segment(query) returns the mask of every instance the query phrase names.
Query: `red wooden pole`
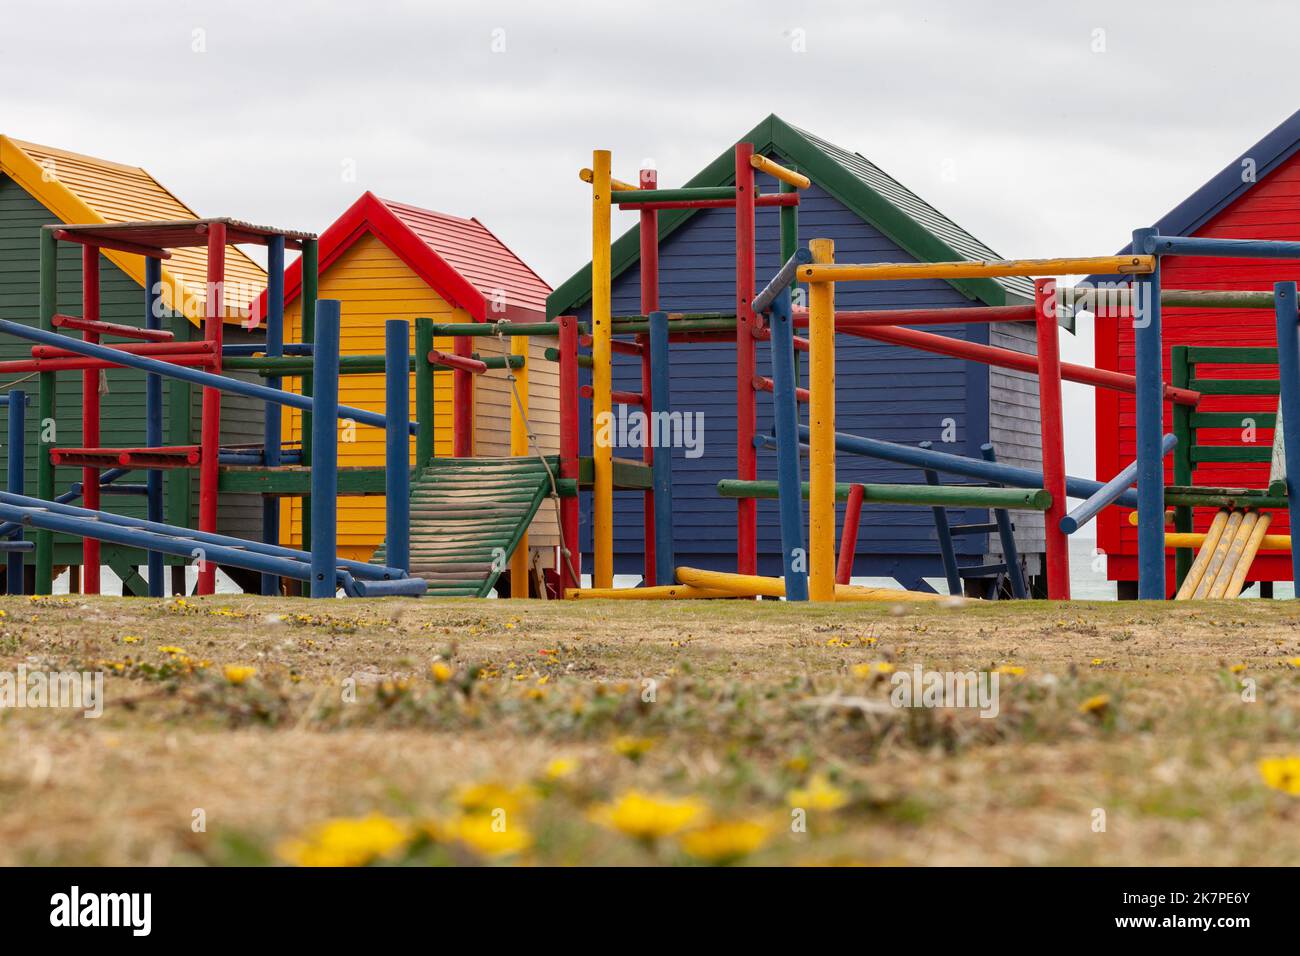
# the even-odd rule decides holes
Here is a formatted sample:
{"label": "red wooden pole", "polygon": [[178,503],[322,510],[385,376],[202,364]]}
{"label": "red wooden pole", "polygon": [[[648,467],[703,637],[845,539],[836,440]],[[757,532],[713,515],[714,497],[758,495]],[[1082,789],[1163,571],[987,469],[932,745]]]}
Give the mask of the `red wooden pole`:
{"label": "red wooden pole", "polygon": [[[560,316],[557,320],[559,324],[560,367],[559,372],[560,430],[560,477],[577,480],[579,476],[579,381],[577,359],[577,319],[573,316]],[[560,571],[561,590],[579,587],[581,554],[579,539],[579,496],[561,498],[561,529],[562,551],[567,550],[569,556],[566,561],[562,552]]]}
{"label": "red wooden pole", "polygon": [[[474,451],[473,432],[473,394],[474,386],[472,373],[458,367],[453,373],[453,456],[459,458],[472,456]],[[453,340],[453,350],[455,355],[472,359],[472,344],[469,336],[455,336]]]}
{"label": "red wooden pole", "polygon": [[[640,243],[640,262],[641,314],[648,315],[659,308],[659,275],[657,221],[657,212],[652,208],[641,208],[639,233]],[[653,489],[647,489],[643,495],[643,547],[644,561],[643,578],[645,586],[654,586],[656,582],[656,564],[654,498]],[[639,333],[635,339],[641,354],[641,392],[645,410],[653,409],[651,385],[651,353],[648,333]],[[643,168],[640,172],[641,188],[652,189],[657,188],[657,171]],[[643,461],[648,467],[653,464],[654,451],[650,437],[654,430],[646,428]]]}
{"label": "red wooden pole", "polygon": [[[111,343],[111,347],[126,353],[156,357],[160,356],[212,354],[212,346],[206,342],[147,342],[145,343]],[[66,349],[45,345],[32,345],[31,354],[34,359],[81,357],[79,353]]]}
{"label": "red wooden pole", "polygon": [[[124,367],[119,363],[102,359],[69,356],[44,359],[25,359],[0,362],[0,373],[25,374],[42,372],[98,370]],[[165,360],[172,364],[207,369],[215,367],[216,359],[211,353],[191,353],[165,356]]]}
{"label": "red wooden pole", "polygon": [[1041,445],[1045,488],[1052,496],[1051,505],[1045,514],[1046,536],[1046,574],[1049,598],[1053,600],[1070,600],[1068,537],[1060,528],[1060,522],[1067,510],[1060,358],[1056,306],[1056,283],[1054,279],[1035,279],[1035,298]]}
{"label": "red wooden pole", "polygon": [[[1038,361],[1036,356],[998,347],[967,342],[932,333],[897,327],[841,327],[836,329],[845,334],[914,348],[939,354],[976,361],[999,367],[1012,368],[1038,374]],[[1095,387],[1134,394],[1137,379],[1127,374],[1070,363],[1060,363],[1062,380],[1087,384]],[[1175,403],[1196,406],[1201,394],[1189,389],[1164,386],[1164,398]]]}
{"label": "red wooden pole", "polygon": [[[214,533],[217,529],[220,433],[221,419],[221,392],[217,389],[205,386],[202,391],[201,447],[199,501],[199,530]],[[219,373],[223,332],[226,225],[218,222],[209,224],[207,251],[207,285],[205,297],[204,340],[214,345],[215,371]],[[201,596],[215,593],[216,566],[204,557],[200,561],[196,593]]]}
{"label": "red wooden pole", "polygon": [[[753,152],[753,143],[738,143],[735,148],[736,218],[736,349],[737,473],[740,480],[755,480],[757,459],[754,437],[756,425],[756,404],[753,384],[756,372],[756,347],[753,331],[757,322],[751,304],[755,289],[755,191],[754,170],[750,163]],[[757,574],[757,501],[752,498],[738,500],[737,565],[739,574]]]}
{"label": "red wooden pole", "polygon": [[[99,447],[101,440],[100,422],[101,414],[99,390],[101,371],[97,369],[85,369],[82,373],[83,407],[82,444],[87,447]],[[82,247],[82,318],[93,324],[99,322],[101,305],[99,259],[98,246],[87,245]],[[101,543],[97,540],[83,538],[83,592],[87,594],[100,594]],[[100,509],[99,468],[91,466],[82,468],[83,500],[85,508],[96,510]],[[99,333],[88,328],[83,333],[84,342],[99,343]]]}
{"label": "red wooden pole", "polygon": [[842,532],[835,578],[836,584],[849,584],[855,558],[861,512],[865,489],[862,484],[855,483],[850,486]]}

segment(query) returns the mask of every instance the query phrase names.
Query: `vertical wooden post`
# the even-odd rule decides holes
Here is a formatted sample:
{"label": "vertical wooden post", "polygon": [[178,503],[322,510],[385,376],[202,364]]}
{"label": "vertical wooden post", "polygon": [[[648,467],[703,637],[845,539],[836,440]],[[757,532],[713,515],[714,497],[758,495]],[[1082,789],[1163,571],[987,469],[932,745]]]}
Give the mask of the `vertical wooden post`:
{"label": "vertical wooden post", "polygon": [[[1137,487],[1139,508],[1138,545],[1139,599],[1163,600],[1167,598],[1165,579],[1163,425],[1162,343],[1160,291],[1160,263],[1157,258],[1155,272],[1135,277],[1133,289],[1136,391]],[[1148,240],[1154,240],[1158,230],[1146,228],[1133,231],[1132,251],[1136,255],[1149,253]]]}
{"label": "vertical wooden post", "polygon": [[386,549],[385,564],[406,571],[410,570],[410,445],[408,425],[409,421],[409,354],[410,332],[409,323],[403,319],[388,319],[385,324],[385,374],[386,393],[385,412],[386,422],[385,431]]}
{"label": "vertical wooden post", "polygon": [[[302,242],[302,292],[300,298],[301,341],[305,344],[315,344],[315,320],[319,286],[319,252],[318,239],[309,239]],[[311,413],[303,410],[300,414],[301,463],[305,467],[311,467],[312,461],[313,423]],[[311,551],[311,495],[304,495],[301,500],[300,517],[300,547],[306,551]],[[304,375],[300,380],[301,395],[311,397],[314,393],[313,375]]]}
{"label": "vertical wooden post", "polygon": [[[560,477],[576,482],[579,477],[579,464],[580,402],[577,358],[578,344],[577,320],[575,316],[560,316],[557,320],[559,328],[560,367],[559,372],[560,434]],[[561,596],[567,589],[580,587],[581,549],[579,539],[579,495],[561,499],[561,529],[560,566]]]}
{"label": "vertical wooden post", "polygon": [[[50,457],[50,446],[58,443],[55,429],[56,399],[56,373],[42,371],[38,376],[38,415],[36,423],[37,439],[37,495],[46,500],[54,499],[55,470]],[[53,331],[53,317],[57,310],[57,244],[53,232],[49,227],[40,230],[39,328],[46,331]],[[48,595],[52,593],[53,575],[53,532],[39,529],[36,536],[35,594]]]}
{"label": "vertical wooden post", "polygon": [[611,153],[607,150],[596,150],[593,154],[592,205],[593,256],[592,261],[593,415],[593,514],[594,588],[613,587],[613,529],[612,346],[612,310],[610,180]]}
{"label": "vertical wooden post", "polygon": [[337,503],[339,346],[340,342],[341,304],[338,300],[325,299],[318,301],[313,356],[314,395],[313,440],[316,457],[311,474],[311,486],[313,502],[310,597],[315,598],[333,598],[337,591]]}
{"label": "vertical wooden post", "polygon": [[[215,534],[217,528],[219,463],[221,412],[221,391],[205,385],[202,391],[201,448],[200,453],[199,530]],[[211,223],[208,228],[207,259],[207,279],[204,324],[205,340],[213,344],[215,351],[213,373],[220,373],[223,334],[226,227],[224,223]],[[204,556],[200,560],[196,594],[209,595],[215,592],[216,565]]]}
{"label": "vertical wooden post", "polygon": [[[656,559],[655,580],[669,583],[675,580],[675,561],[673,541],[671,467],[671,447],[664,447],[655,454],[652,466],[652,478],[655,512],[654,529],[657,537],[654,554]],[[647,402],[644,409],[648,414],[649,425],[647,431],[657,431],[654,421],[665,420],[671,411],[668,320],[667,313],[657,310],[648,314],[650,330],[647,350],[651,356],[653,406]]]}
{"label": "vertical wooden post", "polygon": [[[163,383],[161,374],[149,373],[146,377],[146,445],[153,448],[163,444]],[[161,260],[149,256],[145,261],[145,328],[162,329],[161,284]],[[163,483],[163,470],[151,468],[147,473],[147,517],[149,521],[162,523],[164,519]],[[147,555],[148,593],[149,597],[163,597],[166,592],[164,577],[164,554],[158,551],[149,551]]]}
{"label": "vertical wooden post", "polygon": [[[816,601],[833,601],[835,596],[835,426],[834,285],[830,281],[811,284],[809,302],[810,384],[809,418],[810,422],[810,599]],[[834,262],[834,244],[832,240],[819,239],[809,242],[815,264],[826,264]]]}
{"label": "vertical wooden post", "polygon": [[[755,205],[754,170],[750,162],[754,152],[752,143],[740,143],[735,146],[736,230],[736,333],[737,475],[740,480],[756,480],[757,450],[754,443],[756,423],[755,381],[756,373],[756,344],[754,334],[757,322],[752,307],[755,285]],[[753,498],[742,498],[737,503],[737,573],[753,575],[757,573],[757,501]]]}
{"label": "vertical wooden post", "polygon": [[[266,357],[281,357],[284,352],[284,278],[285,237],[275,236],[268,239],[268,276],[266,322]],[[282,416],[281,405],[267,400],[264,404],[264,463],[268,468],[281,465]],[[278,496],[266,495],[262,499],[262,541],[276,546],[280,539],[280,504]],[[266,595],[277,595],[280,591],[279,575],[263,573],[261,577],[261,594]],[[282,377],[268,376],[265,383],[268,388],[282,389]]]}
{"label": "vertical wooden post", "polygon": [[808,563],[803,524],[803,498],[798,430],[799,414],[796,384],[797,377],[794,351],[791,291],[787,287],[777,295],[770,313],[771,326],[770,349],[772,358],[774,423],[777,449],[778,500],[786,597],[787,601],[808,601]]}
{"label": "vertical wooden post", "polygon": [[1049,598],[1053,600],[1070,600],[1068,537],[1059,525],[1067,511],[1060,359],[1056,304],[1056,283],[1054,279],[1036,279],[1034,283],[1037,339],[1041,445],[1045,489],[1052,495],[1052,502],[1045,515],[1046,575]]}
{"label": "vertical wooden post", "polygon": [[[1184,486],[1191,485],[1193,472],[1192,450],[1194,443],[1194,430],[1191,424],[1192,407],[1175,403],[1172,408],[1173,432],[1177,442],[1173,451],[1173,484]],[[1171,348],[1171,383],[1177,387],[1188,388],[1192,373],[1188,346],[1180,345]],[[1175,589],[1181,588],[1194,560],[1194,552],[1192,548],[1180,547],[1175,550]],[[1193,531],[1193,509],[1189,506],[1175,506],[1174,511],[1175,532],[1189,533]]]}
{"label": "vertical wooden post", "polygon": [[[99,448],[101,441],[100,423],[101,419],[99,388],[101,369],[88,369],[82,371],[82,443],[84,447]],[[101,308],[99,250],[97,246],[83,245],[82,250],[82,317],[90,321],[101,321]],[[97,594],[101,593],[101,543],[95,539],[83,538],[82,548],[83,580],[84,594]],[[100,509],[99,469],[95,467],[82,467],[83,507],[94,510]],[[97,343],[101,339],[97,332],[83,331],[83,341]]]}
{"label": "vertical wooden post", "polygon": [[[192,385],[177,379],[169,379],[167,383],[168,416],[167,439],[169,444],[180,447],[189,445],[193,442],[192,421]],[[166,504],[167,522],[175,526],[188,528],[192,526],[192,469],[170,469],[166,475]],[[182,311],[171,310],[170,323],[175,342],[187,342],[192,339],[193,327]],[[174,563],[171,567],[171,593],[181,595],[186,593],[186,566]]]}
{"label": "vertical wooden post", "polygon": [[414,362],[416,419],[419,426],[416,441],[416,476],[435,455],[435,428],[434,371],[428,357],[434,346],[433,321],[430,317],[420,317],[415,320],[415,351]]}
{"label": "vertical wooden post", "polygon": [[[510,404],[510,455],[516,457],[523,457],[529,455],[528,424],[526,418],[529,407],[529,377],[528,372],[529,336],[517,335],[510,338],[510,356],[522,356],[524,364],[518,369],[507,368],[507,373],[514,376],[515,388],[508,397]],[[529,594],[529,552],[528,535],[525,530],[512,555],[510,565],[510,597],[515,598],[527,598]],[[515,401],[514,390],[518,391],[519,403]],[[517,404],[522,404],[522,414]]]}
{"label": "vertical wooden post", "polygon": [[861,512],[865,489],[861,483],[853,483],[850,487],[842,532],[835,578],[836,584],[849,584],[851,579],[859,531]]}
{"label": "vertical wooden post", "polygon": [[[12,389],[8,392],[7,427],[8,444],[7,475],[7,491],[14,494],[25,494],[25,420],[27,396],[23,389]],[[8,595],[22,595],[24,588],[25,561],[23,551],[14,551],[7,556],[6,587]],[[25,539],[21,525],[11,540],[16,542]]]}
{"label": "vertical wooden post", "polygon": [[[639,215],[641,313],[647,316],[659,309],[658,215],[655,209],[642,209]],[[659,578],[658,574],[655,494],[653,487],[643,494],[644,583],[647,587],[657,585]],[[653,381],[655,374],[652,368],[651,344],[649,334],[637,334],[636,340],[641,346],[641,392],[643,399],[642,409],[648,414],[653,405]],[[647,428],[643,450],[643,462],[653,470],[655,451],[651,440],[652,430]],[[657,171],[643,168],[640,172],[640,187],[654,190],[657,186]],[[670,577],[662,583],[669,584],[674,580]]]}
{"label": "vertical wooden post", "polygon": [[[460,368],[453,370],[453,456],[459,458],[472,457],[474,453],[474,376],[469,372]],[[472,344],[469,336],[454,336],[453,341],[453,354],[469,358],[472,354]]]}

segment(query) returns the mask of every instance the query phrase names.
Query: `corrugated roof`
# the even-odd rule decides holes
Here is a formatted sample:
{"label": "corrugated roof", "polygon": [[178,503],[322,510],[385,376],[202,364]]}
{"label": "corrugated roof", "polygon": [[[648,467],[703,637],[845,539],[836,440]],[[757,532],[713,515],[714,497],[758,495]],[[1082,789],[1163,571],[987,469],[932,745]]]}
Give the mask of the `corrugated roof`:
{"label": "corrugated roof", "polygon": [[551,288],[477,219],[465,219],[391,200],[380,200],[424,242],[489,300],[503,292],[509,303],[519,308],[544,314]]}
{"label": "corrugated roof", "polygon": [[[478,220],[460,218],[406,204],[382,199],[367,191],[320,234],[318,266],[322,274],[362,236],[371,233],[386,245],[443,299],[466,312],[474,321],[483,322],[504,319],[527,322],[543,320],[550,287]],[[286,305],[301,293],[302,263],[299,257],[285,271]],[[264,293],[251,305],[255,316],[263,316],[266,305]]]}
{"label": "corrugated roof", "polygon": [[[827,155],[865,185],[898,208],[910,218],[959,254],[960,258],[971,260],[1002,259],[1002,256],[859,153],[846,150],[804,129],[791,126],[794,130]],[[1033,299],[1033,281],[1026,277],[994,277],[993,281],[1004,287],[1011,294]]]}
{"label": "corrugated roof", "polygon": [[[818,186],[920,262],[991,259],[1002,257],[867,159],[795,127],[773,113],[737,141],[752,143],[758,153],[774,153],[809,177]],[[992,306],[1022,304],[1033,300],[1032,282],[1023,278],[987,278],[944,280],[970,299]],[[548,315],[555,316],[580,308],[590,297],[591,268],[589,263],[560,285],[548,301]],[[733,185],[734,181],[734,157],[731,147],[683,185],[689,187]],[[612,243],[611,270],[615,277],[633,266],[639,259],[639,226],[634,226]],[[662,211],[658,218],[660,243],[690,219],[696,209]]]}
{"label": "corrugated roof", "polygon": [[[0,135],[0,168],[67,224],[199,219],[192,210],[144,169],[15,139]],[[191,319],[201,318],[206,289],[207,254],[203,247],[172,249],[172,256],[164,263],[164,280],[175,289],[173,304],[182,305]],[[232,318],[236,318],[266,282],[264,269],[236,247],[227,247],[225,305]],[[142,285],[144,269],[142,256],[106,250],[105,255]]]}

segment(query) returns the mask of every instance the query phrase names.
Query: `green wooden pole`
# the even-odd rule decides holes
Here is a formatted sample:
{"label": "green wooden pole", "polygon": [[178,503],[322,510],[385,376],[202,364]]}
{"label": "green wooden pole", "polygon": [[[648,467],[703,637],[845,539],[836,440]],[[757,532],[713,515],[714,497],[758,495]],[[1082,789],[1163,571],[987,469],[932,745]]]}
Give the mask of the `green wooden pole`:
{"label": "green wooden pole", "polygon": [[[301,342],[314,344],[315,334],[315,315],[318,292],[319,271],[317,239],[303,240],[302,248]],[[307,468],[312,464],[312,414],[304,411],[301,415],[301,464]],[[301,546],[304,551],[311,551],[311,500],[309,495],[303,495],[300,519]],[[313,395],[313,377],[309,374],[301,378],[301,393],[306,396]]]}
{"label": "green wooden pole", "polygon": [[428,356],[434,345],[433,324],[432,319],[424,317],[415,319],[415,354],[413,358],[415,370],[415,416],[419,426],[416,439],[416,474],[433,458],[435,449],[434,386],[433,366],[428,360]]}
{"label": "green wooden pole", "polygon": [[[865,484],[864,501],[884,504],[981,508],[1001,508],[1044,511],[1050,506],[1051,496],[1046,490],[993,487],[887,484]],[[723,479],[717,483],[719,495],[736,498],[778,498],[778,483],[773,480],[757,480]],[[836,483],[836,500],[847,500],[852,484]],[[809,482],[802,482],[803,494],[806,499],[809,493]]]}
{"label": "green wooden pole", "polygon": [[[37,496],[47,500],[54,499],[55,470],[47,446],[58,440],[54,429],[56,406],[56,375],[52,372],[41,372],[38,377],[37,456]],[[40,232],[39,249],[39,326],[42,330],[53,331],[53,318],[57,310],[57,247],[53,231],[44,227]],[[35,593],[43,596],[52,593],[53,577],[53,532],[39,529],[36,533]]]}
{"label": "green wooden pole", "polygon": [[[1190,486],[1193,479],[1193,465],[1192,454],[1195,437],[1190,406],[1174,403],[1173,408],[1173,432],[1177,440],[1173,454],[1173,484],[1177,486]],[[1172,383],[1175,387],[1186,388],[1193,375],[1186,345],[1179,345],[1171,348],[1171,371]],[[1188,548],[1176,548],[1175,553],[1175,568],[1176,586],[1180,588],[1194,561],[1193,549]],[[1187,505],[1179,505],[1174,508],[1174,525],[1176,531],[1185,533],[1193,531],[1193,509]]]}
{"label": "green wooden pole", "polygon": [[[798,231],[798,206],[782,206],[780,210],[779,218],[781,262],[788,262],[795,254],[799,246]],[[794,355],[794,385],[799,388],[800,380],[801,352],[796,349]],[[784,182],[779,182],[779,192],[796,192],[796,187]],[[792,296],[797,290],[797,282],[791,282]]]}

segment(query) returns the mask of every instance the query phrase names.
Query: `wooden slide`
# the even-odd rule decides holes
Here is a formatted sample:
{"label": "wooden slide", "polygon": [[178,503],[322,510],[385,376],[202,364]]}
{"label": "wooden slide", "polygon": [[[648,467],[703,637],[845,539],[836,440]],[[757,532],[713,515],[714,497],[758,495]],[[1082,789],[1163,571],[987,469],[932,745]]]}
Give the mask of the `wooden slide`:
{"label": "wooden slide", "polygon": [[[411,574],[426,579],[430,597],[483,597],[489,594],[552,487],[544,463],[535,457],[502,458],[434,458],[411,483]],[[381,545],[372,561],[383,563],[385,547]]]}

